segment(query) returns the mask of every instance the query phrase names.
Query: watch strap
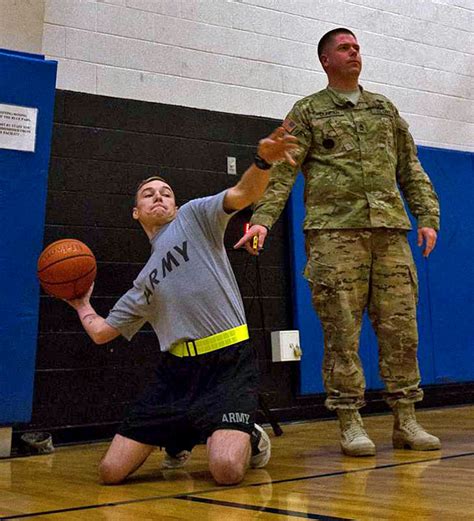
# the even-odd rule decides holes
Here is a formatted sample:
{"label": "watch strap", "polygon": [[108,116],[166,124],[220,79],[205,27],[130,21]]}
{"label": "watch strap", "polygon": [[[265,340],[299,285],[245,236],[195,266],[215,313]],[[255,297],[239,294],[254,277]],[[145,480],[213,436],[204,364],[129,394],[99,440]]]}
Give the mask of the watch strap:
{"label": "watch strap", "polygon": [[263,170],[267,170],[271,168],[272,168],[273,165],[272,164],[267,162],[267,161],[257,154],[256,154],[254,158],[254,163],[259,169]]}

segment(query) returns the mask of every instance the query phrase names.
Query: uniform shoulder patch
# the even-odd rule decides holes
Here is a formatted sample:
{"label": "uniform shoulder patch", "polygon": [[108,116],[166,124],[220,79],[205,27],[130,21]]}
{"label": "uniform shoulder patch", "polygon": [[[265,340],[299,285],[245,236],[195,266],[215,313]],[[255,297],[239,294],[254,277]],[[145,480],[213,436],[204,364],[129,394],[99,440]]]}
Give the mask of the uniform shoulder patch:
{"label": "uniform shoulder patch", "polygon": [[289,118],[287,118],[283,121],[282,125],[285,130],[289,133],[291,134],[297,127],[297,125],[294,121]]}

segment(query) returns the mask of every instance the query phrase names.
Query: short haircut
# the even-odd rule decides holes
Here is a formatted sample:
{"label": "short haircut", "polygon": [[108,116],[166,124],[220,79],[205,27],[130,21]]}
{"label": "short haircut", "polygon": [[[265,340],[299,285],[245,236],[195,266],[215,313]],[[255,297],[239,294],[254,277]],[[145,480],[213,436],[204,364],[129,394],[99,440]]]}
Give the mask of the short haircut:
{"label": "short haircut", "polygon": [[137,204],[137,200],[138,194],[140,190],[144,185],[156,180],[161,181],[167,184],[169,183],[166,180],[160,176],[151,176],[141,181],[137,187],[134,200],[135,200],[135,205]]}
{"label": "short haircut", "polygon": [[332,40],[336,36],[339,34],[349,34],[356,38],[355,34],[347,28],[340,27],[330,31],[323,35],[318,44],[317,50],[319,59],[321,59],[321,55],[323,54],[326,47]]}

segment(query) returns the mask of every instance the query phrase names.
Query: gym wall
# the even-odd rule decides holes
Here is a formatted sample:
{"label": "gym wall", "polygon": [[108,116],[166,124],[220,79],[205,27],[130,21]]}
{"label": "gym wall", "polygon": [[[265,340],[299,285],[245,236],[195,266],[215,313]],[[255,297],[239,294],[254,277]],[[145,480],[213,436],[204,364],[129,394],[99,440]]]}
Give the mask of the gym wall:
{"label": "gym wall", "polygon": [[[142,179],[159,172],[174,186],[178,205],[190,199],[221,191],[235,183],[237,176],[225,174],[227,156],[236,156],[240,175],[251,162],[259,136],[265,136],[276,124],[270,120],[132,100],[124,100],[58,90],[49,178],[45,244],[64,237],[74,237],[87,243],[98,259],[98,274],[92,302],[99,313],[105,315],[116,301],[130,286],[149,256],[150,246],[145,234],[131,217],[135,188]],[[54,431],[56,440],[63,441],[103,436],[113,432],[126,407],[149,381],[160,354],[156,337],[149,327],[138,333],[130,343],[121,337],[106,346],[95,346],[83,331],[75,312],[62,302],[43,294],[41,298],[33,419],[28,429]],[[275,228],[273,236],[260,260],[261,286],[256,279],[256,260],[242,251],[233,251],[232,246],[240,236],[250,212],[242,212],[231,221],[226,237],[228,252],[243,294],[252,336],[259,355],[262,378],[262,391],[268,394],[268,402],[273,407],[291,404],[294,391],[293,374],[288,366],[270,363],[269,332],[264,336],[261,311],[264,307],[264,320],[274,329],[286,329],[291,326],[290,283],[286,261],[286,240],[283,219]]]}
{"label": "gym wall", "polygon": [[472,78],[474,67],[473,47],[474,8],[471,0],[427,0],[416,2],[409,0],[111,0],[104,1],[47,0],[45,11],[43,52],[59,61],[58,88],[121,98],[129,98],[234,113],[281,119],[296,100],[325,86],[326,78],[317,60],[316,44],[322,34],[339,26],[349,27],[357,34],[362,49],[364,64],[360,84],[390,97],[409,121],[417,143],[424,145],[473,151],[473,105]]}
{"label": "gym wall", "polygon": [[[45,0],[42,53],[59,62],[56,109],[50,172],[45,244],[68,235],[87,242],[98,256],[99,268],[94,304],[103,315],[129,286],[149,254],[145,235],[130,219],[132,197],[137,181],[159,170],[174,185],[180,202],[224,189],[234,183],[237,177],[227,174],[226,156],[236,156],[238,175],[250,164],[257,141],[276,126],[296,100],[327,85],[316,56],[316,44],[322,33],[342,25],[354,30],[361,44],[364,63],[361,85],[390,97],[409,122],[417,144],[451,150],[474,152],[473,40],[474,12],[471,0],[432,1],[386,0],[323,1],[319,0],[107,0],[103,1]],[[120,339],[107,346],[94,346],[83,332],[75,314],[62,303],[42,295],[33,420],[18,430],[53,430],[57,441],[76,441],[110,436],[132,398],[146,383],[158,355],[154,334],[144,329],[130,344]],[[229,253],[241,287],[260,361],[262,384],[268,403],[280,420],[325,416],[321,395],[300,396],[298,364],[275,364],[270,361],[269,331],[293,328],[287,221],[285,214],[280,218],[259,261],[261,284],[257,284],[255,260],[231,249],[249,214],[244,212],[232,222],[227,239]],[[451,403],[467,398],[465,385],[450,387]],[[432,405],[447,394],[442,384],[431,391]],[[381,410],[379,393],[369,394],[370,410]]]}
{"label": "gym wall", "polygon": [[43,48],[43,34],[44,22],[45,0],[34,0],[34,2],[27,0],[2,0],[0,3],[0,48],[4,48],[31,53],[41,53]]}

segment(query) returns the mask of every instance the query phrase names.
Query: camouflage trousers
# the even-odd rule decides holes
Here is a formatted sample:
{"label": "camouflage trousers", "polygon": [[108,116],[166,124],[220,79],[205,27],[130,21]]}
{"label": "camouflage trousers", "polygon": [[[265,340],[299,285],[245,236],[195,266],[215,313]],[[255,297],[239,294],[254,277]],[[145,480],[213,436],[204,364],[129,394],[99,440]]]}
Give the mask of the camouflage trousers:
{"label": "camouflage trousers", "polygon": [[385,385],[385,399],[391,407],[397,402],[413,403],[422,399],[423,393],[419,386],[420,378],[417,357],[418,337],[416,317],[416,307],[418,296],[418,287],[416,271],[411,251],[404,231],[384,229],[356,229],[352,230],[307,230],[306,237],[307,263],[304,274],[311,284],[313,305],[322,323],[325,347],[323,363],[323,379],[327,396],[325,404],[330,411],[338,408],[357,409],[364,405],[365,378],[358,352],[363,312],[367,311],[378,340],[379,368],[380,375]]}

